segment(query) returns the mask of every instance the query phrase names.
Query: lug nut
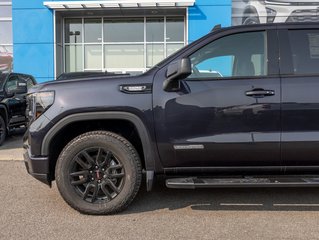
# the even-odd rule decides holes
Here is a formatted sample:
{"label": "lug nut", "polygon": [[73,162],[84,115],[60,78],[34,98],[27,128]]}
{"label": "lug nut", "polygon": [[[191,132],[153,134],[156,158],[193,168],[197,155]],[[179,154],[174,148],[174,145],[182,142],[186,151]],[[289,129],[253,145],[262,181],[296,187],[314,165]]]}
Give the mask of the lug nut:
{"label": "lug nut", "polygon": [[94,171],[90,171],[88,172],[92,174],[93,172]]}
{"label": "lug nut", "polygon": [[101,180],[98,180],[98,183],[101,183]]}
{"label": "lug nut", "polygon": [[95,166],[96,169],[98,169],[98,166]]}
{"label": "lug nut", "polygon": [[104,167],[103,169],[102,167],[102,171],[105,171]]}
{"label": "lug nut", "polygon": [[103,175],[103,178],[106,178],[107,176],[108,175]]}
{"label": "lug nut", "polygon": [[92,181],[94,181],[94,178],[91,178]]}

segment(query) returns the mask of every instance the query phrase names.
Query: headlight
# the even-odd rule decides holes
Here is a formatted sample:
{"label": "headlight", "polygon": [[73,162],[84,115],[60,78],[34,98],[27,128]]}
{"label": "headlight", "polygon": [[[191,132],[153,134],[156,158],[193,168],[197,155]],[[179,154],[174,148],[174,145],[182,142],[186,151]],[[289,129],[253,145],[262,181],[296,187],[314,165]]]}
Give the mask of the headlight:
{"label": "headlight", "polygon": [[29,113],[29,117],[36,119],[50,107],[54,102],[54,98],[55,96],[54,91],[47,91],[43,92],[39,92],[31,94],[28,96],[30,100],[28,102],[30,106],[28,106]]}
{"label": "headlight", "polygon": [[275,19],[277,12],[274,10],[270,8],[267,8],[266,6],[267,16],[267,23],[273,23]]}

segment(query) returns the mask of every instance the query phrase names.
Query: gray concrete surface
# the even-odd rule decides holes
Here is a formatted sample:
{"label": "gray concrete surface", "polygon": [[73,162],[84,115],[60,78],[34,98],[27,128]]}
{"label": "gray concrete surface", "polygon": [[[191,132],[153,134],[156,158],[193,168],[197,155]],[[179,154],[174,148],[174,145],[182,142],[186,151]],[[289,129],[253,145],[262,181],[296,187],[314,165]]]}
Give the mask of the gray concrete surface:
{"label": "gray concrete surface", "polygon": [[220,189],[198,190],[175,190],[164,188],[164,181],[158,181],[153,192],[147,193],[144,186],[128,210],[120,214],[112,216],[89,216],[80,214],[68,206],[61,198],[55,185],[51,189],[29,176],[26,172],[22,161],[0,161],[0,239],[96,239],[220,239],[315,239],[319,239],[319,189],[306,188],[294,189]]}
{"label": "gray concrete surface", "polygon": [[218,189],[196,190],[176,190],[164,188],[164,180],[157,181],[154,191],[146,193],[144,185],[133,203],[127,210],[120,214],[112,216],[93,216],[83,215],[70,208],[61,198],[55,185],[51,189],[29,176],[26,172],[20,151],[22,133],[9,137],[0,150],[0,239],[11,239],[16,240],[23,239],[52,239],[56,240],[65,239],[123,239],[127,240],[134,239],[219,239],[245,239],[319,239],[319,189],[313,188],[269,189]]}
{"label": "gray concrete surface", "polygon": [[6,139],[2,146],[0,146],[0,160],[6,161],[9,160],[23,160],[22,140],[22,136],[23,136],[25,130],[24,129],[20,129],[10,133],[10,134]]}

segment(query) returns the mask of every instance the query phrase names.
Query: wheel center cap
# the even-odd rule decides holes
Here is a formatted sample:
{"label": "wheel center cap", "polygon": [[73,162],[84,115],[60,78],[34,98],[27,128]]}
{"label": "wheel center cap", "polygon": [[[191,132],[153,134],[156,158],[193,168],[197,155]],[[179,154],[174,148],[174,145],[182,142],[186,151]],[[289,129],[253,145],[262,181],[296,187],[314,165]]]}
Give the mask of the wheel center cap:
{"label": "wheel center cap", "polygon": [[102,175],[100,171],[98,170],[96,170],[96,178],[99,180],[101,180],[103,176]]}

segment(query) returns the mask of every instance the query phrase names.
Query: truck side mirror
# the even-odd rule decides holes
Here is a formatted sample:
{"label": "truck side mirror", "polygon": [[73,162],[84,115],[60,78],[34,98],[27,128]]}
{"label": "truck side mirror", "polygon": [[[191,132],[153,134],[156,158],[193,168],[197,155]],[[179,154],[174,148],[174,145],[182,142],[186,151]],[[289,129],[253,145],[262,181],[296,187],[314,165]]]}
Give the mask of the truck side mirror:
{"label": "truck side mirror", "polygon": [[189,58],[184,58],[170,63],[168,66],[166,73],[166,79],[163,84],[163,89],[166,91],[175,91],[179,89],[179,80],[185,79],[187,77],[192,73],[191,63]]}
{"label": "truck side mirror", "polygon": [[17,87],[15,91],[16,94],[23,94],[27,93],[28,89],[27,90],[27,85],[26,81],[23,80],[19,80],[17,83]]}

